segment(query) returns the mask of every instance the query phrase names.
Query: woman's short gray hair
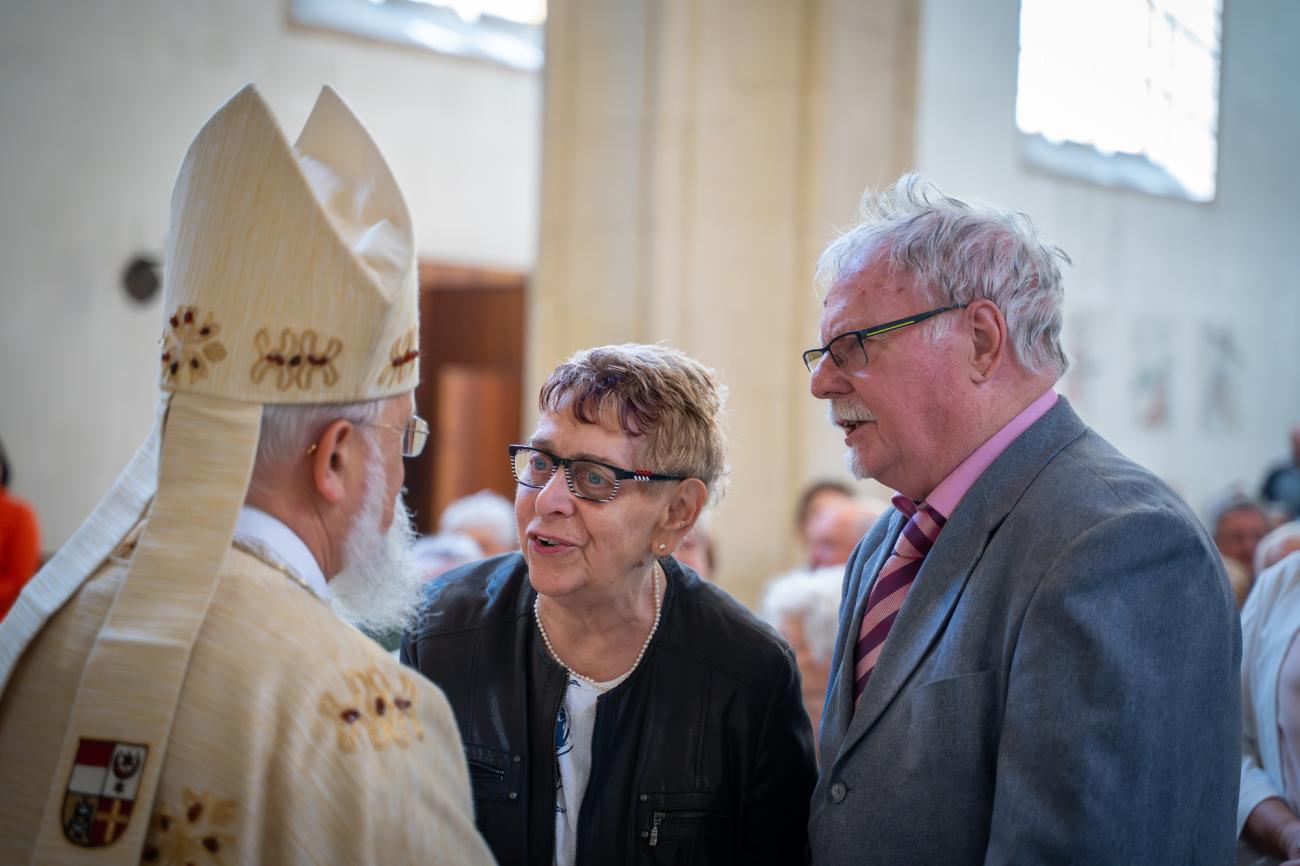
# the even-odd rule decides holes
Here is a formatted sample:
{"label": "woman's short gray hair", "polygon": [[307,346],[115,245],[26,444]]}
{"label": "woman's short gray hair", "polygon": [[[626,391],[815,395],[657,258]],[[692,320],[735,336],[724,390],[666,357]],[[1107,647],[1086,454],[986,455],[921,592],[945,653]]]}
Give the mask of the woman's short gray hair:
{"label": "woman's short gray hair", "polygon": [[[935,306],[964,305],[981,298],[996,304],[1006,320],[1015,355],[1022,365],[1036,373],[1053,372],[1058,378],[1069,369],[1069,360],[1061,344],[1063,287],[1059,262],[1071,263],[1064,251],[1043,241],[1024,213],[1007,213],[944,195],[932,184],[915,174],[904,174],[891,189],[867,192],[862,199],[858,222],[825,248],[817,264],[817,282],[824,290],[864,270],[878,252],[887,254],[890,267],[900,269]],[[928,322],[930,337],[937,340],[951,325],[951,317],[937,317]]]}
{"label": "woman's short gray hair", "polygon": [[540,390],[538,403],[540,412],[568,411],[581,423],[595,423],[637,439],[646,466],[651,472],[698,478],[708,488],[712,502],[721,496],[726,468],[724,416],[726,390],[713,371],[681,352],[663,345],[627,344],[585,349],[574,354],[553,371]]}

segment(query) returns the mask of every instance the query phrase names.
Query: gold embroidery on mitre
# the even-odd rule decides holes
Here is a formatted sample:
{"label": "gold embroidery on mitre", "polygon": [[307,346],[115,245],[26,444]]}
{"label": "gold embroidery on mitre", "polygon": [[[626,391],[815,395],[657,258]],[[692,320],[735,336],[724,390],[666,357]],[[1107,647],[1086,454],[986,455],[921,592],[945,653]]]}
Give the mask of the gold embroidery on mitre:
{"label": "gold embroidery on mitre", "polygon": [[229,862],[222,857],[234,846],[236,837],[229,831],[237,816],[237,807],[233,800],[219,800],[209,792],[197,793],[187,788],[183,790],[181,809],[175,812],[168,803],[159,796],[141,856],[141,863],[168,866],[182,866],[208,863],[220,865]]}
{"label": "gold embroidery on mitre", "polygon": [[283,392],[295,386],[304,390],[311,389],[315,375],[319,372],[326,387],[332,387],[340,377],[334,363],[343,349],[342,341],[335,337],[324,340],[311,328],[298,333],[288,328],[281,329],[278,347],[273,343],[269,331],[263,327],[254,337],[258,356],[250,372],[253,383],[260,384],[270,370],[277,370],[276,387]]}
{"label": "gold embroidery on mitre", "polygon": [[414,741],[423,739],[423,733],[414,710],[414,681],[404,674],[398,674],[396,687],[386,674],[373,667],[363,670],[351,670],[344,675],[349,698],[341,701],[327,691],[319,699],[319,710],[335,724],[336,743],[342,752],[355,752],[363,736],[367,737],[375,750],[384,750],[390,743],[404,749]]}
{"label": "gold embroidery on mitre", "polygon": [[226,349],[216,337],[221,327],[214,322],[209,311],[200,323],[197,307],[181,306],[169,319],[169,326],[163,337],[164,346],[161,361],[164,381],[175,382],[188,371],[190,385],[208,376],[209,365],[222,361],[226,356]]}
{"label": "gold embroidery on mitre", "polygon": [[381,371],[378,382],[379,386],[387,386],[404,381],[414,369],[413,363],[419,356],[419,351],[417,347],[418,333],[417,328],[411,328],[404,335],[394,342],[390,351],[390,359],[388,365]]}

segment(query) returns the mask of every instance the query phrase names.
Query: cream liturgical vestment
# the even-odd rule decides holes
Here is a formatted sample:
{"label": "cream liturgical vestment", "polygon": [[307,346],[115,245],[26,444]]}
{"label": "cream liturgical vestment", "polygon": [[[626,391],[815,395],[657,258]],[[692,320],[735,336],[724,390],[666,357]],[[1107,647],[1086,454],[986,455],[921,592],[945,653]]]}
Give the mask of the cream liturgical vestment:
{"label": "cream liturgical vestment", "polygon": [[[409,214],[389,168],[364,128],[334,91],[324,88],[298,140],[289,142],[251,85],[215,113],[191,143],[175,182],[165,262],[158,415],[152,433],[95,512],[25,589],[0,628],[0,864],[471,864],[492,862],[475,828],[464,749],[444,695],[342,621],[267,545],[251,544],[236,528],[253,475],[265,405],[351,404],[409,396],[419,380],[417,269]],[[305,455],[288,470],[311,476]]]}
{"label": "cream liturgical vestment", "polygon": [[[340,622],[329,607],[288,575],[232,547],[188,667],[156,800],[140,819],[149,822],[139,862],[166,864],[470,864],[492,862],[474,827],[466,768],[454,718],[442,694],[422,678],[402,669],[375,642]],[[43,792],[64,769],[55,765],[64,731],[58,720],[75,695],[82,666],[124,576],[132,548],[126,544],[36,638],[19,664],[0,703],[0,764],[6,770],[0,818],[0,864],[28,863],[35,830],[45,801],[26,792]],[[66,798],[66,821],[82,824],[87,840],[111,840],[134,811],[128,781],[120,791],[113,757],[131,752],[104,746],[101,759],[78,760],[75,772],[87,780]]]}

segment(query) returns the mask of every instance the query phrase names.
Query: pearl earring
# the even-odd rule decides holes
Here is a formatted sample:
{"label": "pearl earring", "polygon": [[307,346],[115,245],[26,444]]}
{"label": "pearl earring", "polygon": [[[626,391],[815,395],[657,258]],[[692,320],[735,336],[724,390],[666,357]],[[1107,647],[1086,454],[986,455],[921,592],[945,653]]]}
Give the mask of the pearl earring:
{"label": "pearl earring", "polygon": [[661,542],[658,546],[658,550],[662,551],[666,549],[666,544]]}

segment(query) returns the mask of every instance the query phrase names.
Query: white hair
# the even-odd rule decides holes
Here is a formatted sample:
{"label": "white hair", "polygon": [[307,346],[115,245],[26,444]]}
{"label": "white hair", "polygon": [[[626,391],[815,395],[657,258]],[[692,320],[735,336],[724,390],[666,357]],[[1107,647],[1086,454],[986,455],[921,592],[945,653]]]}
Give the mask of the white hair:
{"label": "white hair", "polygon": [[1277,563],[1291,553],[1300,550],[1300,520],[1294,520],[1283,524],[1269,532],[1259,543],[1256,549],[1254,559],[1254,569],[1256,574]]}
{"label": "white hair", "polygon": [[844,565],[837,565],[810,571],[799,570],[776,578],[767,588],[760,603],[760,616],[779,630],[782,618],[792,617],[802,621],[805,639],[814,658],[822,662],[829,662],[832,654],[837,628],[842,585],[844,576]]}
{"label": "white hair", "polygon": [[412,548],[413,554],[420,564],[425,580],[430,580],[458,566],[483,559],[484,553],[481,547],[471,536],[455,533],[441,533],[431,536],[423,536],[416,540]]}
{"label": "white hair", "polygon": [[471,528],[481,528],[488,532],[501,548],[508,549],[518,546],[518,538],[514,507],[509,500],[489,490],[483,490],[454,501],[446,507],[439,518],[438,534],[464,533]]}
{"label": "white hair", "polygon": [[257,456],[257,463],[277,464],[303,453],[327,425],[341,419],[360,425],[375,423],[382,413],[387,397],[374,400],[350,403],[300,404],[266,404],[263,409]]}
{"label": "white hair", "polygon": [[[1041,240],[1029,218],[1021,213],[1007,213],[944,195],[932,184],[915,174],[904,174],[891,189],[866,192],[860,205],[859,222],[828,245],[817,263],[817,282],[824,290],[866,269],[878,252],[887,254],[890,268],[902,270],[934,306],[960,306],[982,299],[993,302],[1005,317],[1014,353],[1021,364],[1034,373],[1053,373],[1059,378],[1071,365],[1060,341],[1064,287],[1058,262],[1071,263],[1064,251]],[[951,317],[938,316],[925,323],[931,341],[949,332]]]}
{"label": "white hair", "polygon": [[[257,453],[249,492],[258,488],[273,470],[305,454],[312,443],[329,424],[341,419],[357,425],[373,424],[380,418],[387,398],[350,403],[302,404],[267,404],[263,406]],[[360,428],[367,445],[372,441],[372,431],[364,426]]]}

